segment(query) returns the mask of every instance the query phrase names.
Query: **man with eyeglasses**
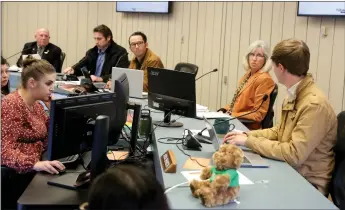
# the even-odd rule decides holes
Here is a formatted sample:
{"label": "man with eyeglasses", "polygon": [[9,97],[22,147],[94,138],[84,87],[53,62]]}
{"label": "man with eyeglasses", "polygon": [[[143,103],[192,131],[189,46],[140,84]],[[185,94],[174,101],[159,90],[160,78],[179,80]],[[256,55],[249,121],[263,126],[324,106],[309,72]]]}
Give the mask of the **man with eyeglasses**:
{"label": "man with eyeglasses", "polygon": [[128,68],[129,64],[128,55],[126,49],[114,42],[112,32],[108,27],[102,24],[93,29],[95,42],[96,46],[87,51],[85,57],[81,59],[78,63],[71,67],[66,68],[63,73],[70,74],[74,74],[78,76],[82,76],[81,68],[86,67],[90,74],[93,82],[106,82],[110,79],[112,72],[112,67]]}
{"label": "man with eyeglasses", "polygon": [[129,37],[129,41],[130,49],[133,53],[135,56],[131,61],[129,67],[131,69],[143,70],[144,72],[144,81],[143,88],[144,92],[148,92],[148,79],[147,68],[150,67],[160,68],[164,68],[164,66],[160,58],[149,49],[148,46],[147,38],[145,34],[141,32],[135,32]]}

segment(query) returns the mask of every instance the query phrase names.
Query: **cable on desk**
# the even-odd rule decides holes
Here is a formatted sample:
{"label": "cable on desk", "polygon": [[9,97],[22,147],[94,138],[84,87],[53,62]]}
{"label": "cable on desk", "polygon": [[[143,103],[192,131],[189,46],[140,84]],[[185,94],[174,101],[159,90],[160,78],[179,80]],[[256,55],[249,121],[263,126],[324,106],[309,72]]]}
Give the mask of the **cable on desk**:
{"label": "cable on desk", "polygon": [[[176,146],[184,155],[188,156],[191,160],[196,162],[199,166],[203,167],[207,167],[201,164],[195,159],[191,157],[192,156],[188,154],[183,151],[183,149],[181,149],[178,145],[178,140],[175,145],[176,145]],[[184,139],[185,140],[184,138],[182,141],[183,146],[184,145],[185,145]]]}
{"label": "cable on desk", "polygon": [[[126,142],[129,144],[131,150],[130,140],[129,140],[130,138],[124,129],[123,131],[122,129],[122,133],[121,133]],[[142,153],[140,154],[146,154],[146,150],[143,150],[138,143],[137,141],[136,148],[137,149]]]}
{"label": "cable on desk", "polygon": [[[162,137],[164,138],[160,138],[157,140],[159,143],[166,144],[182,144],[182,141],[181,143],[173,142],[168,142],[171,141],[178,141],[183,140],[182,138],[168,137]],[[164,142],[160,140],[164,140],[165,138],[167,142]]]}
{"label": "cable on desk", "polygon": [[[175,111],[174,109],[169,112],[168,113],[163,119],[160,123],[161,124],[156,125],[149,134],[144,142],[143,146],[145,147],[145,151],[147,151],[147,147],[146,144],[148,140],[151,136],[154,131],[163,123],[164,123],[165,118],[166,118],[170,115],[171,115],[173,111]],[[175,120],[171,121],[171,123],[175,122],[177,120],[173,121]]]}
{"label": "cable on desk", "polygon": [[173,189],[178,187],[182,185],[189,184],[189,181],[181,183],[180,183],[171,187],[170,187],[167,189],[166,189],[164,193],[166,194]]}
{"label": "cable on desk", "polygon": [[[119,159],[117,161],[114,153],[113,152],[114,161],[116,161],[118,162],[112,162],[109,167],[109,168],[114,167],[119,164],[127,162],[132,162],[137,164],[138,165],[143,166],[142,164],[142,160],[146,158],[146,150],[145,152],[141,151],[141,148],[137,145],[136,144],[137,149],[142,153],[140,155],[136,155],[134,154],[131,156],[125,157],[127,158],[121,159],[125,156],[129,154],[124,154],[118,158]],[[129,144],[130,143],[128,139],[126,138],[126,134],[122,136],[126,139],[126,140]],[[130,152],[132,152],[132,148],[130,146]]]}
{"label": "cable on desk", "polygon": [[[201,164],[195,159],[191,157],[192,156],[188,154],[183,151],[183,149],[182,149],[177,145],[180,144],[184,145],[186,144],[185,141],[185,137],[186,137],[185,133],[186,133],[185,131],[190,129],[185,129],[183,135],[183,137],[182,138],[170,137],[166,137],[160,138],[157,140],[159,143],[168,144],[172,144],[176,145],[176,146],[184,155],[188,156],[191,160],[196,162],[199,166],[203,167],[207,167]],[[168,142],[163,142],[159,140],[164,140],[162,139],[167,139],[167,141],[177,141],[175,142],[170,143]],[[181,141],[181,143],[178,142]]]}

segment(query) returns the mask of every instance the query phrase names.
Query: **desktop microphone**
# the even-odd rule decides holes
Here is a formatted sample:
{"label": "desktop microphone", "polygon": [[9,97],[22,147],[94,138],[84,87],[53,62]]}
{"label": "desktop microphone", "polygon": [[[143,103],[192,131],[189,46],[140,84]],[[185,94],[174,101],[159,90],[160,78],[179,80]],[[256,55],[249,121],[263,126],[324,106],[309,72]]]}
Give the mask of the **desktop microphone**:
{"label": "desktop microphone", "polygon": [[206,73],[202,75],[195,80],[196,81],[205,76],[211,73],[216,72],[219,70],[216,68],[214,69],[213,70]]}
{"label": "desktop microphone", "polygon": [[[263,97],[262,101],[259,107],[254,110],[239,116],[225,120],[215,124],[213,126],[217,125],[237,119],[242,117],[253,113],[259,110],[263,104],[268,98],[268,96],[266,93]],[[207,137],[204,137],[202,134],[203,131],[207,129],[208,128],[204,128],[204,129],[197,133],[199,134],[195,135],[195,138],[199,138],[198,137],[201,139],[202,138],[206,138],[207,140]]]}
{"label": "desktop microphone", "polygon": [[23,49],[23,50],[12,55],[4,59],[6,59],[6,60],[13,57],[14,56],[15,56],[26,51],[31,49],[31,47],[29,48]]}
{"label": "desktop microphone", "polygon": [[128,55],[130,53],[127,52],[121,56],[120,57],[114,67],[118,67],[117,66],[119,62],[122,58],[123,57]]}
{"label": "desktop microphone", "polygon": [[70,68],[75,69],[75,67],[81,63],[82,63],[87,60],[88,56],[88,54],[86,54],[84,58],[83,58],[77,63]]}

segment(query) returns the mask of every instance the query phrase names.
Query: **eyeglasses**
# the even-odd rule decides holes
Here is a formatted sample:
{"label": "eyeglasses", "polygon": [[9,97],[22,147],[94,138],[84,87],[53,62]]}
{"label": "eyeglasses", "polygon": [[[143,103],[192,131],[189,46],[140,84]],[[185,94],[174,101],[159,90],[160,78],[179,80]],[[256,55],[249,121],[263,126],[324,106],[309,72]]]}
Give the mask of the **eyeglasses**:
{"label": "eyeglasses", "polygon": [[137,45],[139,47],[143,44],[145,43],[142,41],[135,43],[130,43],[130,47],[133,48],[135,48]]}
{"label": "eyeglasses", "polygon": [[266,56],[259,54],[249,53],[249,55],[248,53],[249,57],[255,57],[259,58],[263,58]]}

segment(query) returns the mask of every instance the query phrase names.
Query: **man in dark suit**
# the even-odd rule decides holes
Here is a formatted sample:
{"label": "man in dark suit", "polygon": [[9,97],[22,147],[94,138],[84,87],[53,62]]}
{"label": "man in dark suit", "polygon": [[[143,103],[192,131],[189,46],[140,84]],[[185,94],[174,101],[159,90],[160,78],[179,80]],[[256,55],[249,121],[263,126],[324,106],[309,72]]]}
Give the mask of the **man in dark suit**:
{"label": "man in dark suit", "polygon": [[106,25],[100,25],[93,29],[95,42],[96,46],[92,48],[87,51],[85,57],[83,58],[76,64],[71,67],[66,68],[63,72],[67,74],[73,74],[79,76],[83,75],[80,68],[86,67],[90,74],[93,82],[106,82],[110,79],[112,72],[112,67],[116,67],[129,68],[129,63],[128,54],[125,48],[117,44],[113,41],[113,37],[112,32]]}
{"label": "man in dark suit", "polygon": [[49,37],[49,32],[47,29],[41,28],[36,31],[35,36],[36,41],[34,42],[30,42],[25,44],[23,48],[22,54],[18,60],[17,62],[17,66],[21,67],[22,65],[22,55],[35,54],[39,54],[42,59],[46,60],[55,67],[56,72],[61,72],[62,63],[61,62],[61,53],[62,53],[61,49],[57,46],[51,43],[49,43],[50,35]]}

